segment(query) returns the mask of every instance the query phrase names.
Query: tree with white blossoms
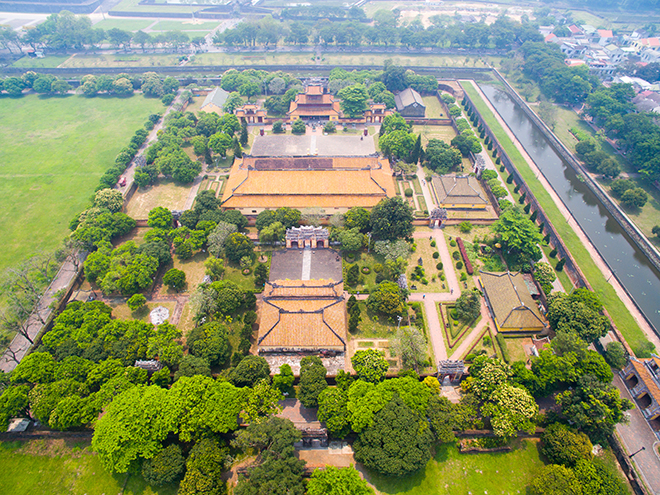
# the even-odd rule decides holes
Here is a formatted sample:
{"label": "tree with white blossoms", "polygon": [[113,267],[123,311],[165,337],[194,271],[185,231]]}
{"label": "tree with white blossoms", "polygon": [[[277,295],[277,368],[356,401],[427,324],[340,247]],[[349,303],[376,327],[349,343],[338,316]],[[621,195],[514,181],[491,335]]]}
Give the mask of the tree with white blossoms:
{"label": "tree with white blossoms", "polygon": [[374,245],[374,251],[378,254],[382,256],[387,260],[408,259],[410,255],[410,244],[403,240],[397,240],[395,241],[376,241]]}
{"label": "tree with white blossoms", "polygon": [[226,239],[233,233],[237,231],[237,226],[234,224],[220,221],[214,230],[209,235],[207,239],[208,250],[210,254],[219,258],[222,253]]}
{"label": "tree with white blossoms", "polygon": [[510,438],[516,435],[517,431],[524,431],[531,434],[535,429],[535,424],[534,420],[538,413],[539,409],[533,398],[526,389],[507,384],[501,386],[491,394],[489,401],[482,408],[482,414],[490,417],[492,427],[495,434],[501,438]]}

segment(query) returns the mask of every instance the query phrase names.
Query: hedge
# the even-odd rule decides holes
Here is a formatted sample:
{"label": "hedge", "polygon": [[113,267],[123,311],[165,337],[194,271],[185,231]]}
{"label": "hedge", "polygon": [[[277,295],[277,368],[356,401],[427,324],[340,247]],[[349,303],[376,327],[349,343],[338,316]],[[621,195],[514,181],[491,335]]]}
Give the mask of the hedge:
{"label": "hedge", "polygon": [[469,259],[467,255],[465,247],[461,237],[457,237],[456,240],[461,254],[465,263],[465,268],[468,274],[471,275],[473,274],[473,268]]}

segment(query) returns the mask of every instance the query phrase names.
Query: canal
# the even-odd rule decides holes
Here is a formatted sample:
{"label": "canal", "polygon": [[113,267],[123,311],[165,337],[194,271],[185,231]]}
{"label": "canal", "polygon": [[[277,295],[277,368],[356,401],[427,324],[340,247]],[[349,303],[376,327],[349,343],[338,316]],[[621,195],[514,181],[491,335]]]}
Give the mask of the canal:
{"label": "canal", "polygon": [[576,173],[555,151],[542,133],[504,90],[485,84],[478,84],[484,93],[553,187],[573,216],[654,328],[657,334],[660,328],[660,275],[633,242],[585,184],[579,179]]}

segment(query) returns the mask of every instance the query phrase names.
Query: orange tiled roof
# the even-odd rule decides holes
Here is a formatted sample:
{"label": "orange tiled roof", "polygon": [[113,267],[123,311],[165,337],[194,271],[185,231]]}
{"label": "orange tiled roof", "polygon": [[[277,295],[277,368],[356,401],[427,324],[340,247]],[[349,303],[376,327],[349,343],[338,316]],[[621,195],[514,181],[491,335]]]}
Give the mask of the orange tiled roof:
{"label": "orange tiled roof", "polygon": [[[300,208],[309,207],[319,207],[323,208],[359,206],[372,207],[385,197],[391,197],[396,194],[389,164],[384,162],[381,169],[351,170],[340,169],[330,170],[248,170],[242,167],[242,161],[237,160],[232,168],[222,200],[222,206],[229,208],[273,208],[284,206]],[[339,160],[338,163],[352,163],[349,156],[346,160]]]}
{"label": "orange tiled roof", "polygon": [[267,283],[262,304],[258,343],[260,347],[311,348],[329,348],[344,349],[346,341],[346,323],[345,304],[342,296],[343,284],[335,284],[331,287],[323,287],[323,285],[331,285],[333,281],[305,281],[297,280]]}
{"label": "orange tiled roof", "polygon": [[645,364],[641,362],[634,358],[629,360],[633,366],[638,374],[641,381],[645,384],[649,391],[649,393],[654,399],[656,403],[660,404],[660,389],[651,375]]}

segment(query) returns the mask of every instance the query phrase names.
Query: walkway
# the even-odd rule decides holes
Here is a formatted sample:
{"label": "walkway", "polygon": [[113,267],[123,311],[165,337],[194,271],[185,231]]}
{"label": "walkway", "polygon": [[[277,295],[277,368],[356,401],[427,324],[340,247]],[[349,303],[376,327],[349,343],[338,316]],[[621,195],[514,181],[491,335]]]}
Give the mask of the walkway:
{"label": "walkway", "polygon": [[[56,303],[59,299],[55,296],[60,290],[68,288],[77,275],[78,272],[75,266],[69,259],[62,264],[60,269],[40,300],[35,311],[32,316],[28,318],[28,328],[27,333],[31,340],[34,340],[41,331],[43,327],[42,321],[47,321],[53,311],[51,304]],[[0,370],[6,373],[11,372],[28,352],[33,345],[24,335],[16,334],[9,346],[0,358]],[[81,266],[87,254],[76,254],[79,258],[79,264]]]}
{"label": "walkway", "polygon": [[452,351],[451,356],[452,359],[461,359],[472,346],[487,326],[490,326],[493,330],[496,328],[489,311],[484,298],[481,298],[481,313],[482,319],[460,345]]}
{"label": "walkway", "polygon": [[[616,431],[629,455],[644,447],[646,449],[636,454],[632,459],[645,482],[653,494],[660,494],[660,460],[655,450],[659,442],[638,407],[636,406],[626,413],[630,420],[628,424],[617,424]],[[613,383],[619,390],[622,396],[635,403],[619,375],[615,372]]]}
{"label": "walkway", "polygon": [[613,287],[617,295],[624,303],[649,340],[656,348],[660,348],[660,340],[633,302],[593,245],[580,226],[549,183],[508,126],[478,86],[471,81],[460,81],[465,84],[472,84],[482,99],[524,158],[544,189],[549,193],[557,207],[565,218],[589,253],[594,262],[604,276]]}

